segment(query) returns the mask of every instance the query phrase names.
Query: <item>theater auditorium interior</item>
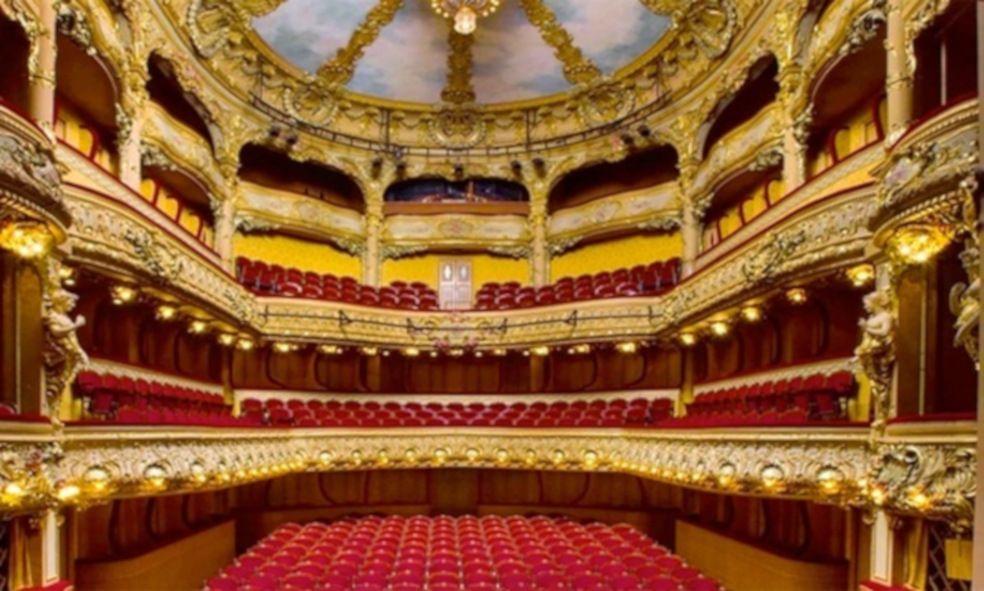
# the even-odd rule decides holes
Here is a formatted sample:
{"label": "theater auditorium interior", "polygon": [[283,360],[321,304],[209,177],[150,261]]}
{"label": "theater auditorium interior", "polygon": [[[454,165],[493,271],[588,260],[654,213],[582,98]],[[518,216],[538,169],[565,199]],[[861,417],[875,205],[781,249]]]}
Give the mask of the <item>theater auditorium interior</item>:
{"label": "theater auditorium interior", "polygon": [[0,0],[0,591],[966,591],[984,589],[984,511],[976,513],[981,342],[981,206],[984,195],[984,0]]}

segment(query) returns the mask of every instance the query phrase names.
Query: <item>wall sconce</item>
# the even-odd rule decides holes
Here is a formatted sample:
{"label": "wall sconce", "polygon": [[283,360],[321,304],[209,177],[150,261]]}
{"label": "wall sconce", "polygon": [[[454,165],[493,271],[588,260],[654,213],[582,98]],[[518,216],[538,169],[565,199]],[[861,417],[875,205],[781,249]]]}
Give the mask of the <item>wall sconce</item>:
{"label": "wall sconce", "polygon": [[875,268],[870,264],[861,264],[846,270],[846,276],[851,282],[853,286],[860,288],[868,285],[875,279]]}
{"label": "wall sconce", "polygon": [[226,347],[232,347],[236,342],[236,336],[232,334],[228,333],[219,333],[216,339],[219,345]]}
{"label": "wall sconce", "polygon": [[697,337],[695,333],[687,331],[679,334],[678,339],[681,345],[688,348],[694,346],[697,342]]}
{"label": "wall sconce", "polygon": [[110,294],[112,303],[117,306],[123,306],[134,302],[137,297],[137,291],[132,287],[124,285],[113,285],[110,290]]}
{"label": "wall sconce", "polygon": [[273,351],[278,354],[286,354],[294,352],[298,350],[298,345],[294,343],[280,342],[275,342],[272,346]]}
{"label": "wall sconce", "polygon": [[239,350],[248,352],[254,349],[256,343],[252,338],[248,337],[239,337],[236,343],[236,346]]}
{"label": "wall sconce", "polygon": [[627,341],[616,344],[616,349],[619,353],[626,354],[633,354],[637,352],[639,348],[638,342],[631,341]]}
{"label": "wall sconce", "polygon": [[178,310],[175,306],[168,304],[160,304],[155,311],[155,319],[166,322],[176,319]]}
{"label": "wall sconce", "polygon": [[724,337],[728,335],[730,331],[730,325],[727,321],[722,320],[714,321],[708,326],[712,335],[719,338]]}
{"label": "wall sconce", "polygon": [[808,292],[803,288],[798,287],[796,288],[792,288],[786,291],[785,295],[787,300],[791,303],[797,305],[804,304],[808,299]]}
{"label": "wall sconce", "polygon": [[43,257],[49,252],[54,242],[54,238],[44,223],[35,221],[21,221],[6,224],[0,232],[0,248],[11,251],[18,256],[25,259],[35,259]]}
{"label": "wall sconce", "polygon": [[379,348],[372,346],[365,346],[360,348],[360,351],[363,355],[372,357],[379,354]]}
{"label": "wall sconce", "polygon": [[324,355],[338,355],[342,353],[342,349],[338,345],[330,344],[323,344],[318,347],[319,352]]}
{"label": "wall sconce", "polygon": [[420,356],[420,352],[419,348],[413,347],[407,347],[402,350],[402,356],[410,358],[415,358]]}
{"label": "wall sconce", "polygon": [[949,231],[938,225],[926,223],[914,223],[899,227],[888,241],[888,248],[891,254],[906,264],[920,265],[926,263],[933,258],[948,245],[952,237]]}
{"label": "wall sconce", "polygon": [[506,349],[500,348],[496,348],[491,351],[492,355],[496,357],[505,357],[508,353]]}
{"label": "wall sconce", "polygon": [[200,319],[196,319],[189,322],[188,327],[188,331],[190,334],[199,335],[204,334],[208,329],[208,323],[205,321]]}
{"label": "wall sconce", "polygon": [[532,355],[540,357],[544,357],[550,354],[550,347],[543,345],[532,347],[529,351]]}
{"label": "wall sconce", "polygon": [[763,317],[763,312],[761,307],[756,305],[749,305],[742,308],[740,312],[741,317],[745,322],[754,323],[760,321]]}
{"label": "wall sconce", "polygon": [[586,343],[574,345],[568,348],[567,353],[573,355],[582,355],[587,354],[591,352],[591,345]]}

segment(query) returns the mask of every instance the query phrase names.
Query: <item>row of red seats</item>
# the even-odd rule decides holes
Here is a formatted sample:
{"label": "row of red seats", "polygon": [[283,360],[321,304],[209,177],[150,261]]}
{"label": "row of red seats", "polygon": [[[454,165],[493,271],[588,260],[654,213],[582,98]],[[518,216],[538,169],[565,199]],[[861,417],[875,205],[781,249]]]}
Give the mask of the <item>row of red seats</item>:
{"label": "row of red seats", "polygon": [[222,395],[201,390],[155,381],[84,371],[79,374],[76,384],[76,392],[85,402],[87,417],[99,421],[132,424],[166,425],[237,426],[258,426],[248,417],[233,417],[231,406],[226,404]]}
{"label": "row of red seats", "polygon": [[418,310],[435,310],[439,308],[438,294],[429,286],[420,282],[409,283],[397,281],[386,287],[377,288],[360,284],[357,280],[351,277],[338,277],[333,274],[322,274],[274,265],[239,257],[237,261],[237,277],[240,283],[260,294],[344,302],[369,306]]}
{"label": "row of red seats", "polygon": [[241,404],[242,415],[253,421],[273,426],[295,427],[398,427],[443,426],[540,427],[650,427],[672,414],[672,401],[668,399],[651,400],[640,398],[629,401],[624,399],[569,402],[565,401],[524,403],[437,403],[356,401],[286,400],[273,398],[265,401],[246,399]]}
{"label": "row of red seats", "polygon": [[717,591],[722,587],[646,536],[628,525],[579,524],[568,520],[543,517],[432,517],[370,517],[325,524],[283,525],[205,583],[206,591],[313,589],[336,591],[356,589],[367,591],[608,591]]}
{"label": "row of red seats", "polygon": [[816,374],[805,377],[767,381],[736,387],[718,389],[700,394],[687,406],[687,416],[664,420],[660,426],[692,427],[711,426],[742,426],[841,422],[846,420],[845,402],[854,394],[856,387],[853,374],[845,370],[826,375]]}
{"label": "row of red seats", "polygon": [[503,310],[612,297],[625,297],[660,293],[676,286],[680,277],[680,260],[675,258],[664,262],[658,261],[647,266],[641,265],[628,269],[624,268],[611,272],[603,272],[593,275],[585,274],[576,278],[566,277],[551,285],[538,288],[522,287],[518,282],[496,283],[485,283],[476,295],[476,310]]}

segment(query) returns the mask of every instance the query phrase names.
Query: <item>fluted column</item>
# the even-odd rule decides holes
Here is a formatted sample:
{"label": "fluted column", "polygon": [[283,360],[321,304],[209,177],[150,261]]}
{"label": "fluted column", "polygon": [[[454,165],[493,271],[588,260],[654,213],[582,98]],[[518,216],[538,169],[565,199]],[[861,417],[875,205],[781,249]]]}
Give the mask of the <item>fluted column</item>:
{"label": "fluted column", "polygon": [[899,548],[895,528],[898,524],[897,520],[881,509],[875,511],[871,524],[870,549],[870,571],[872,580],[890,587],[894,583],[893,576],[898,559]]}
{"label": "fluted column", "polygon": [[913,101],[913,72],[907,56],[906,24],[903,10],[904,0],[889,0],[888,6],[886,47],[887,63],[887,75],[886,79],[888,134],[890,140],[898,137],[903,133],[912,119]]}
{"label": "fluted column", "polygon": [[539,202],[531,205],[531,212],[529,220],[531,242],[530,247],[531,281],[534,286],[538,287],[550,284],[550,273],[549,269],[550,259],[549,245],[547,239],[547,225],[546,202]]}
{"label": "fluted column", "polygon": [[56,38],[56,14],[54,2],[46,1],[38,3],[39,33],[33,40],[32,57],[29,62],[29,115],[53,140],[54,136],[54,121],[57,49]]}

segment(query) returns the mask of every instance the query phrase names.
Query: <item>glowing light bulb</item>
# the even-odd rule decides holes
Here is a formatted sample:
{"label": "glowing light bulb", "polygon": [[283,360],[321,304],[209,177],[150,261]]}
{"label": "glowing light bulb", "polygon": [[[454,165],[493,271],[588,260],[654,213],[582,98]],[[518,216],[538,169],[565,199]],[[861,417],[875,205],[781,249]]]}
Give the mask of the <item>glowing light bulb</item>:
{"label": "glowing light bulb", "polygon": [[456,13],[454,17],[454,30],[461,35],[470,35],[477,29],[477,15],[474,10],[467,6],[462,6]]}

